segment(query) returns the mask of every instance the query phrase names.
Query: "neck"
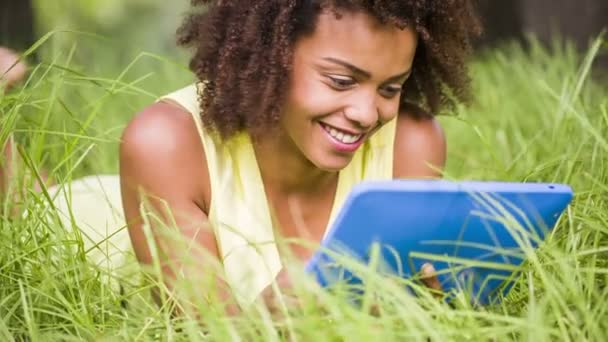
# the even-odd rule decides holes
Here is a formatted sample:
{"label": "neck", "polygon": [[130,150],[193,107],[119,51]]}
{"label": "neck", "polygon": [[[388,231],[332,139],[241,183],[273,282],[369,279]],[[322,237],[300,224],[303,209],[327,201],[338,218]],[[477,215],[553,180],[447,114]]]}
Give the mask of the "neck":
{"label": "neck", "polygon": [[314,192],[318,190],[323,189],[337,179],[338,173],[321,170],[309,161],[294,144],[291,139],[284,134],[269,134],[264,137],[253,139],[253,146],[262,178],[265,184],[282,193],[307,192]]}

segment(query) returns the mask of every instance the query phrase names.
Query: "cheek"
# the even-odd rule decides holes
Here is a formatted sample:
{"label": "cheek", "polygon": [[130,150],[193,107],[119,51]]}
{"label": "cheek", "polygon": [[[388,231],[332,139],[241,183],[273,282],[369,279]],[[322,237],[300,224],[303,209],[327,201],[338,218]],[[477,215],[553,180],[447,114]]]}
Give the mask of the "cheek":
{"label": "cheek", "polygon": [[336,109],[336,100],[334,96],[332,96],[331,92],[317,85],[312,85],[308,87],[301,86],[298,91],[293,92],[290,97],[290,106],[296,111],[300,113],[306,113],[305,116],[312,117],[317,117],[327,115],[335,111]]}
{"label": "cheek", "polygon": [[301,72],[299,75],[295,75],[291,83],[290,90],[288,97],[288,106],[298,113],[307,113],[307,116],[317,116],[326,115],[335,112],[338,108],[337,104],[338,100],[336,94],[324,83],[320,80],[318,75],[311,71],[305,73]]}
{"label": "cheek", "polygon": [[393,119],[398,116],[399,110],[400,97],[397,97],[397,98],[386,103],[383,103],[379,108],[379,113],[381,121],[385,123],[392,120]]}

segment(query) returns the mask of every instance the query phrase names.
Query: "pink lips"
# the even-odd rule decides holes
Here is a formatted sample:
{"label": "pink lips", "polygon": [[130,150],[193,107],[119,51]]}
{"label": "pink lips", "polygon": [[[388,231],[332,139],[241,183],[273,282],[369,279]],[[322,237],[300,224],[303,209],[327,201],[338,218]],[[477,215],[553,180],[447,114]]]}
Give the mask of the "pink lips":
{"label": "pink lips", "polygon": [[350,153],[354,152],[362,145],[365,140],[365,134],[361,136],[361,138],[357,141],[355,143],[349,144],[344,143],[339,141],[330,135],[330,133],[324,128],[322,123],[319,123],[319,125],[322,130],[326,135],[331,143],[337,151],[341,152]]}

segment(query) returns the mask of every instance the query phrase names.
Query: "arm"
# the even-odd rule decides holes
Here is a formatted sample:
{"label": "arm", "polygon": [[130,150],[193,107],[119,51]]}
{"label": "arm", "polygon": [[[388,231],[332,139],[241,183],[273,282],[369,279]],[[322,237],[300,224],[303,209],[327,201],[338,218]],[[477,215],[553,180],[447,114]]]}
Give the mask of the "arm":
{"label": "arm", "polygon": [[[185,297],[175,286],[185,279],[192,284],[202,284],[196,280],[210,274],[204,272],[218,272],[218,251],[214,234],[208,225],[206,210],[206,202],[210,197],[210,186],[204,150],[191,115],[175,105],[164,103],[156,103],[143,111],[129,124],[124,133],[120,148],[120,171],[123,206],[131,240],[137,258],[144,267],[154,265],[153,248],[149,245],[144,223],[145,219],[151,217],[141,217],[142,202],[146,210],[157,214],[159,219],[149,219],[150,228],[158,253],[164,284],[172,296],[176,296],[182,306],[191,299],[200,299],[206,296],[205,289],[201,286],[190,291]],[[228,299],[229,293],[221,280],[218,284],[221,298]],[[172,238],[169,227],[177,228],[175,236],[182,240]],[[160,301],[159,289],[155,289],[155,300]],[[227,309],[233,313],[237,309],[232,306]]]}
{"label": "arm", "polygon": [[398,116],[397,130],[395,139],[394,152],[393,177],[396,179],[403,178],[440,178],[446,162],[446,141],[444,132],[439,123],[429,114],[420,113],[415,115],[410,111],[421,111],[420,109],[413,107]]}
{"label": "arm", "polygon": [[[25,76],[27,71],[27,65],[23,62],[19,61],[19,56],[13,51],[7,48],[0,46],[0,96],[4,96],[14,85],[22,80]],[[12,133],[9,130],[9,135],[7,141],[0,141],[0,201],[4,200],[11,175],[15,172],[12,170],[14,167],[14,157],[13,153],[15,145]],[[5,115],[0,112],[0,116]]]}
{"label": "arm", "polygon": [[[447,149],[445,135],[440,125],[430,114],[424,113],[421,109],[411,106],[404,113],[400,113],[398,119],[394,150],[393,178],[397,179],[402,178],[440,178],[446,162]],[[421,279],[427,287],[438,292],[437,296],[441,296],[441,286],[435,274],[435,270],[432,264],[427,264],[422,265],[421,274]]]}

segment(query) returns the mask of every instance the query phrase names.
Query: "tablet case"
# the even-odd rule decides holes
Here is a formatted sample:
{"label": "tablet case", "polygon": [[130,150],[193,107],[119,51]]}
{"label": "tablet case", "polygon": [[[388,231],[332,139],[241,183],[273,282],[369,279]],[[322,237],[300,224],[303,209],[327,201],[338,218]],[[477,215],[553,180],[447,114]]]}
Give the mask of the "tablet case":
{"label": "tablet case", "polygon": [[374,245],[381,262],[378,271],[410,278],[426,262],[432,262],[439,274],[439,279],[445,292],[454,293],[453,289],[466,291],[476,303],[485,304],[496,302],[498,292],[505,294],[513,283],[506,280],[515,272],[527,254],[533,251],[553,227],[573,196],[570,186],[559,184],[487,182],[454,182],[442,180],[394,180],[378,182],[366,182],[356,186],[350,194],[337,218],[321,243],[321,248],[312,257],[306,267],[322,286],[329,286],[341,280],[354,285],[361,284],[361,279],[353,269],[345,266],[344,257],[369,265],[371,252]]}

